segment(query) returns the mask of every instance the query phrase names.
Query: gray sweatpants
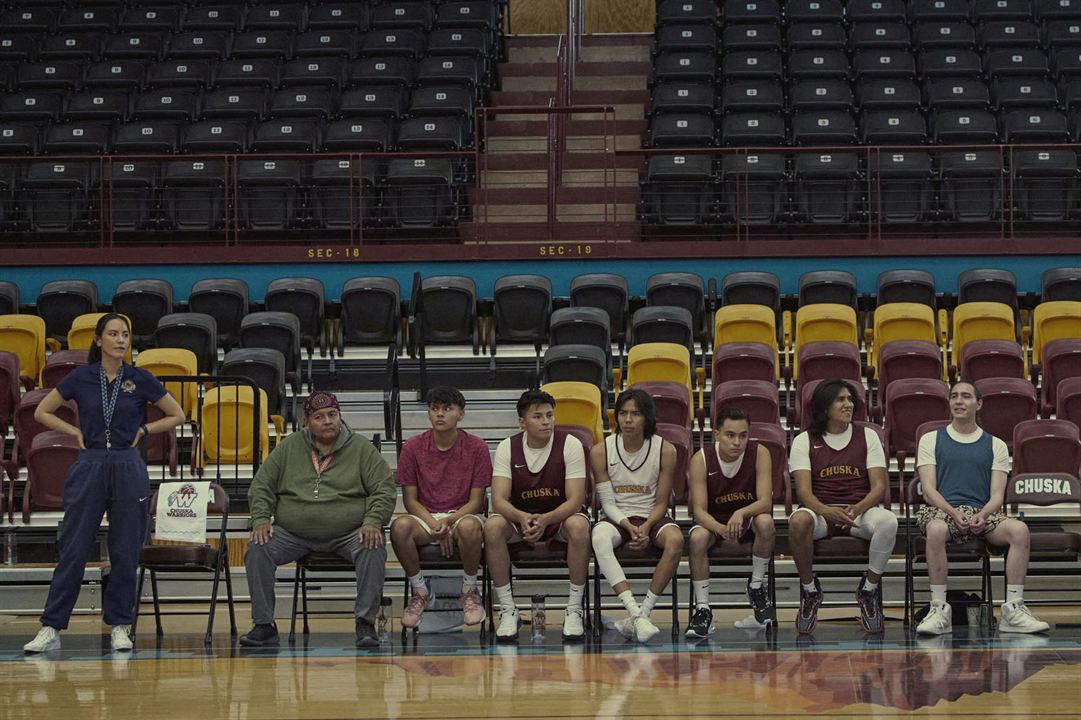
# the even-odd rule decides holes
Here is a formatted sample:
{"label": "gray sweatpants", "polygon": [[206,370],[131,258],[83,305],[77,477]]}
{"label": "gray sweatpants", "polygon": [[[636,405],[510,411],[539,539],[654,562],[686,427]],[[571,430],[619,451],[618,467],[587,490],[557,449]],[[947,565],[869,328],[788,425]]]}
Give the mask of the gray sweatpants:
{"label": "gray sweatpants", "polygon": [[275,525],[273,535],[265,545],[249,542],[245,563],[252,604],[252,619],[255,624],[269,624],[274,622],[275,595],[274,590],[276,567],[296,560],[313,551],[334,553],[354,563],[357,580],[357,591],[354,616],[374,624],[382,593],[387,555],[385,547],[369,549],[361,544],[356,531],[330,540],[316,541],[301,538]]}

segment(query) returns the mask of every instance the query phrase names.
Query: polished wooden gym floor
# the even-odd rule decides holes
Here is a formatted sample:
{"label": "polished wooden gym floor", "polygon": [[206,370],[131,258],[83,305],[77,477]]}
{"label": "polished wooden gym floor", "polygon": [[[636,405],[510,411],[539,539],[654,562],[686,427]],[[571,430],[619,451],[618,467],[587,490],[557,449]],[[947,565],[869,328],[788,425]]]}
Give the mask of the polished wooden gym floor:
{"label": "polished wooden gym floor", "polygon": [[[404,645],[396,634],[389,645],[374,651],[355,650],[349,620],[313,620],[312,635],[289,642],[285,631],[279,649],[240,650],[219,625],[212,648],[204,649],[198,618],[166,617],[164,638],[155,639],[152,618],[143,618],[135,654],[112,654],[98,617],[77,617],[63,636],[63,649],[47,656],[24,657],[20,646],[37,632],[36,617],[0,617],[0,719],[147,719],[516,718],[769,718],[790,717],[1081,718],[1081,628],[1057,626],[1042,636],[1010,636],[958,627],[951,637],[913,639],[899,622],[890,623],[883,638],[866,640],[855,621],[839,609],[826,611],[812,639],[798,639],[789,616],[776,633],[749,633],[730,627],[739,612],[718,612],[718,633],[706,644],[673,641],[666,629],[646,646],[635,646],[608,630],[600,643],[562,644],[558,624],[550,625],[544,642],[533,642],[527,625],[517,646],[491,645],[476,632],[410,638]],[[1078,623],[1081,609],[1040,609],[1040,615],[1055,624]],[[246,617],[246,606],[239,606],[238,620]]]}

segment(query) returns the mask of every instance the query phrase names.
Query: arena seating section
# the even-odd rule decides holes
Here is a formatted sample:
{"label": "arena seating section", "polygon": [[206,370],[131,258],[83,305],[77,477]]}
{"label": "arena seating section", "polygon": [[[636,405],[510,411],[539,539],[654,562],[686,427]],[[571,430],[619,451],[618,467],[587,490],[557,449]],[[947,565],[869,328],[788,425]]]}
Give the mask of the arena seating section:
{"label": "arena seating section", "polygon": [[98,230],[102,223],[116,232],[163,229],[195,232],[221,229],[231,222],[241,229],[346,228],[360,223],[393,228],[455,224],[460,212],[460,189],[471,173],[466,154],[360,159],[358,153],[462,151],[474,147],[473,112],[495,84],[502,43],[503,0],[406,0],[399,2],[194,2],[125,0],[16,1],[0,9],[0,156],[0,226],[0,232]]}
{"label": "arena seating section", "polygon": [[1074,0],[800,0],[781,3],[776,0],[666,0],[658,4],[647,148],[727,148],[724,153],[652,155],[645,173],[642,214],[648,224],[685,225],[738,222],[765,225],[779,223],[841,224],[869,219],[886,225],[938,221],[987,222],[1002,218],[1052,223],[1079,217],[1077,143],[1081,141],[1081,2]]}

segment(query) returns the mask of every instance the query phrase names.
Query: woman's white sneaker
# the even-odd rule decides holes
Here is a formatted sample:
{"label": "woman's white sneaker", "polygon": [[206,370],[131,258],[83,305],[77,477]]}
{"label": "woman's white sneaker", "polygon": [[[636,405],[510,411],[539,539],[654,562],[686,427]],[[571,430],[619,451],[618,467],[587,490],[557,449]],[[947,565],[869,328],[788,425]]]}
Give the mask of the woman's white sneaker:
{"label": "woman's white sneaker", "polygon": [[131,651],[133,648],[133,643],[130,636],[131,625],[117,625],[112,628],[111,635],[111,647],[113,651]]}
{"label": "woman's white sneaker", "polygon": [[24,652],[29,653],[42,653],[60,648],[60,642],[59,631],[54,628],[47,626],[42,626],[35,638],[23,646]]}

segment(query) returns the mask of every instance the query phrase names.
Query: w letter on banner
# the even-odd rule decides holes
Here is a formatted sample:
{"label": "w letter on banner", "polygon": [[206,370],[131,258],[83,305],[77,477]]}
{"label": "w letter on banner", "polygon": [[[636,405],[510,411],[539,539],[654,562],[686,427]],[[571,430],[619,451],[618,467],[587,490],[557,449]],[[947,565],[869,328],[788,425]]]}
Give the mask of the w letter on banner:
{"label": "w letter on banner", "polygon": [[160,484],[155,519],[156,524],[155,537],[159,540],[205,543],[207,508],[211,496],[210,481],[185,481]]}

